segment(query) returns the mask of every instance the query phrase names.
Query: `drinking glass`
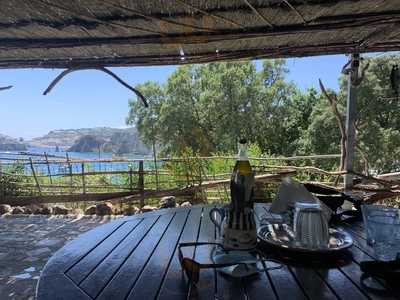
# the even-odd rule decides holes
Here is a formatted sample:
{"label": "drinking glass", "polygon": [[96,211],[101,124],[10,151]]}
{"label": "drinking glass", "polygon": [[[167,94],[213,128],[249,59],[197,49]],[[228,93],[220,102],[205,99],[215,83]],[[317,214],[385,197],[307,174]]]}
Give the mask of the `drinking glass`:
{"label": "drinking glass", "polygon": [[396,217],[399,213],[399,209],[382,205],[362,205],[361,207],[363,219],[364,226],[366,234],[366,237],[368,245],[372,246],[373,244],[373,240],[371,236],[371,229],[372,223],[366,221],[368,217],[379,216],[391,216]]}
{"label": "drinking glass", "polygon": [[366,215],[366,221],[367,225],[370,231],[370,236],[373,248],[376,256],[378,260],[387,261],[393,260],[400,256],[400,220],[399,213],[395,214],[391,213],[387,213],[386,215],[378,214]]}
{"label": "drinking glass", "polygon": [[294,225],[294,230],[296,238],[296,242],[302,246],[307,248],[314,249],[324,248],[328,247],[329,241],[329,231],[328,222],[319,203],[302,203],[298,202],[295,206]]}

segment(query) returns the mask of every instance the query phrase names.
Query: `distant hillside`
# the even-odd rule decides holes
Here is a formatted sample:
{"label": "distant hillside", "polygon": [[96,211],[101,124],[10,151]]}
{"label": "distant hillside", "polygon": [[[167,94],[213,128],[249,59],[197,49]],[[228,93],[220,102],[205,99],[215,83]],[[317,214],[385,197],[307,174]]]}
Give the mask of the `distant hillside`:
{"label": "distant hillside", "polygon": [[0,134],[0,151],[26,151],[27,149],[25,144],[21,142],[18,141],[18,140],[2,134]]}
{"label": "distant hillside", "polygon": [[76,140],[74,144],[66,151],[71,152],[96,152],[100,150],[100,151],[105,152],[113,152],[111,151],[106,151],[103,146],[105,143],[105,141],[96,137],[97,136],[89,135],[84,135]]}
{"label": "distant hillside", "polygon": [[103,152],[112,152],[118,154],[133,153],[145,155],[150,153],[150,151],[140,140],[137,130],[134,128],[121,129],[105,127],[98,127],[96,128],[88,128],[76,129],[58,130],[50,131],[49,133],[42,137],[35,138],[29,141],[29,145],[44,147],[53,147],[57,146],[71,152],[97,152],[100,145],[100,150]]}

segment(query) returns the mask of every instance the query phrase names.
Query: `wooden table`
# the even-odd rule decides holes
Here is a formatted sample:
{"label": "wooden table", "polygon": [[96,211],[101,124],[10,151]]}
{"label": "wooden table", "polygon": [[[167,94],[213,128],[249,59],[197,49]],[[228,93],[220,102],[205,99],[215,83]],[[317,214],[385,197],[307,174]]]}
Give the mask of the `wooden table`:
{"label": "wooden table", "polygon": [[[361,273],[359,266],[360,261],[371,260],[373,256],[372,249],[366,245],[365,237],[360,223],[349,224],[343,223],[342,227],[352,234],[355,243],[353,247],[338,258],[339,263],[313,264],[311,259],[303,259],[286,262],[283,268],[269,271],[246,279],[236,280],[224,276],[213,270],[201,270],[199,284],[191,288],[181,270],[177,255],[177,246],[180,242],[203,241],[215,241],[216,229],[209,217],[210,206],[195,206],[190,208],[166,209],[124,218],[101,226],[82,235],[65,246],[48,261],[39,280],[37,292],[37,300],[74,299],[185,299],[189,296],[195,299],[376,299],[396,299],[400,292],[392,289],[383,295],[378,295],[364,289],[360,282]],[[196,260],[203,261],[208,259],[209,252],[200,247],[192,250],[184,255],[195,255]],[[258,218],[265,213],[266,205],[257,203],[255,211]],[[274,257],[283,255],[275,251],[268,251]]]}

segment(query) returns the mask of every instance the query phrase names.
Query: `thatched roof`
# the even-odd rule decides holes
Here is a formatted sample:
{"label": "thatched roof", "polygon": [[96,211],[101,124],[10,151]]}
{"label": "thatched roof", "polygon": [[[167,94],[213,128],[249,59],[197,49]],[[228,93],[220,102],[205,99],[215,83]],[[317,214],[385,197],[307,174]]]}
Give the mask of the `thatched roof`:
{"label": "thatched roof", "polygon": [[155,65],[205,62],[225,59],[302,56],[340,53],[400,50],[400,1],[364,0],[160,0],[2,0],[0,12],[0,68],[35,67],[73,67]]}

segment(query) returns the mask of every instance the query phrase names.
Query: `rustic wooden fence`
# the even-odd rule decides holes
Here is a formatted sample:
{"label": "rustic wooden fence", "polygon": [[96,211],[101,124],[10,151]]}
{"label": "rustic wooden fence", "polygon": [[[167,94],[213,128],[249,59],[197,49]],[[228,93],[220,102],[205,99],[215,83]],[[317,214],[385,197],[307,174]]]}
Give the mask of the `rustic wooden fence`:
{"label": "rustic wooden fence", "polygon": [[[19,205],[50,203],[62,203],[88,201],[99,201],[116,199],[128,202],[136,201],[142,207],[147,200],[169,195],[181,197],[206,199],[210,201],[227,199],[229,195],[229,181],[230,173],[235,162],[235,156],[191,157],[148,159],[118,159],[80,160],[67,157],[24,153],[13,159],[7,156],[4,160],[0,155],[0,203]],[[311,156],[283,157],[261,157],[251,158],[252,164],[257,173],[256,182],[257,186],[256,196],[261,200],[269,195],[266,186],[278,183],[283,176],[292,175],[298,175],[300,172],[318,174],[318,182],[326,181],[331,182],[337,174],[310,167],[304,167],[305,162],[328,161],[337,161],[340,155],[313,155]],[[300,162],[299,166],[294,165]]]}

